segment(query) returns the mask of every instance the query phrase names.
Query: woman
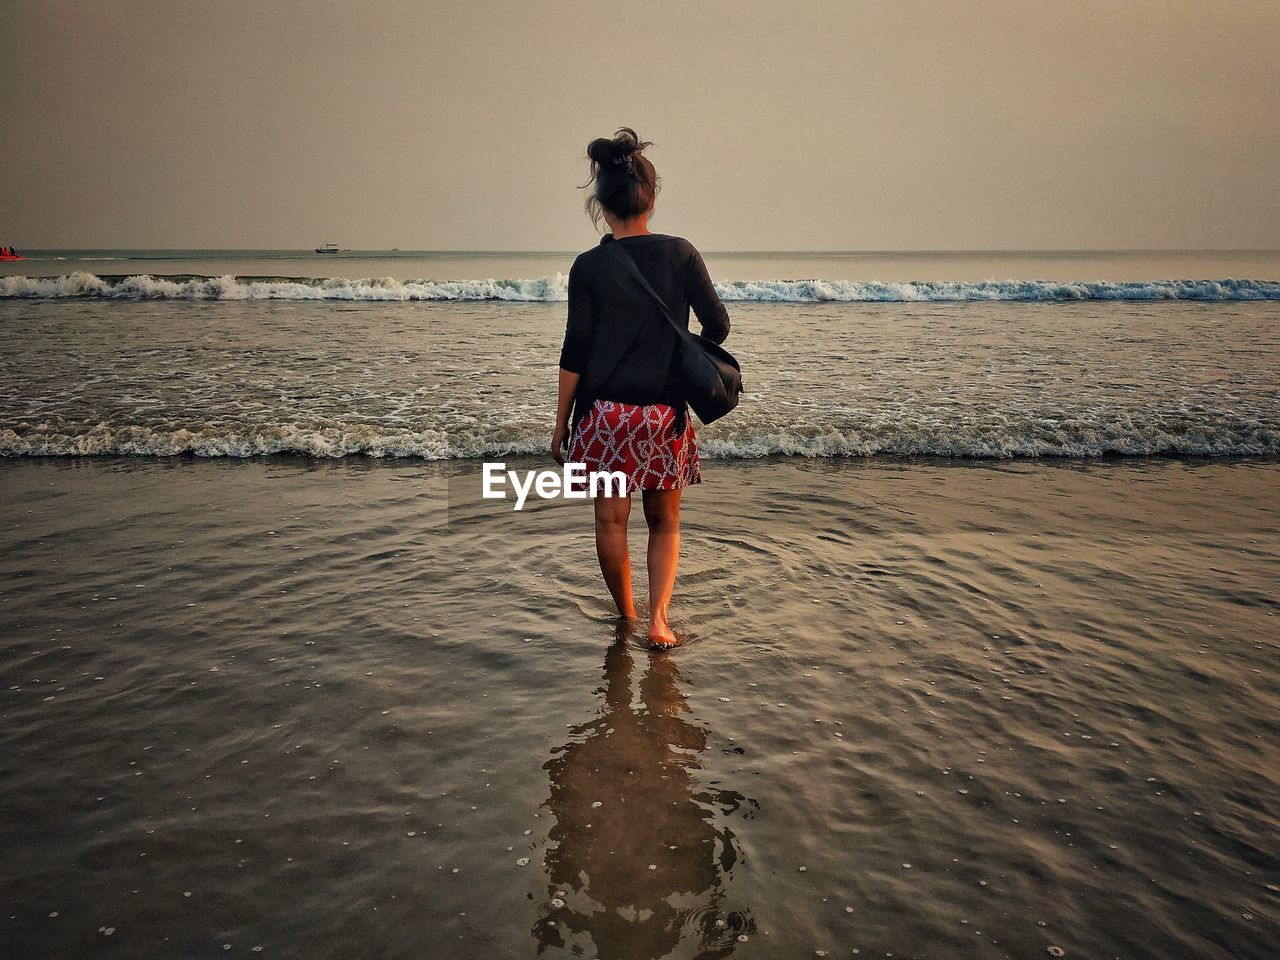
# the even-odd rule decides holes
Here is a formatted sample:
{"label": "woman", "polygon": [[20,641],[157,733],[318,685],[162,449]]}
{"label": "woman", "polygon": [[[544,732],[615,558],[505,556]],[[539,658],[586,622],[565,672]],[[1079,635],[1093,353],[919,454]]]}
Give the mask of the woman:
{"label": "woman", "polygon": [[675,378],[676,336],[648,292],[603,249],[609,242],[621,245],[678,320],[687,326],[690,306],[697,315],[704,335],[718,343],[727,338],[730,322],[697,249],[685,239],[648,230],[659,185],[654,165],[642,154],[646,146],[631,128],[621,128],[612,139],[598,138],[588,145],[591,174],[586,209],[598,229],[601,215],[611,229],[597,246],[577,256],[569,274],[567,327],[560,358],[558,407],[551,447],[557,462],[585,463],[588,471],[621,471],[629,480],[624,496],[595,496],[595,540],[601,570],[621,617],[635,618],[627,537],[632,491],[641,490],[649,534],[647,557],[650,599],[648,640],[657,647],[672,647],[678,642],[667,620],[678,561],[681,490],[702,480],[693,427]]}

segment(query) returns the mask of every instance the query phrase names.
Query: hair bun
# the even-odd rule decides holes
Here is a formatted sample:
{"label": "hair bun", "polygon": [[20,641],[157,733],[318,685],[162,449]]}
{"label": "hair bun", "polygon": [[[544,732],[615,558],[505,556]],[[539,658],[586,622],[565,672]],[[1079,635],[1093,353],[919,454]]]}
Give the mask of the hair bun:
{"label": "hair bun", "polygon": [[618,129],[612,138],[596,138],[588,144],[587,155],[591,162],[591,176],[586,186],[594,185],[594,189],[584,205],[598,227],[601,212],[606,210],[621,219],[626,220],[652,209],[658,189],[658,178],[652,162],[644,155],[644,150],[653,144],[649,141],[642,141],[633,128],[623,127]]}
{"label": "hair bun", "polygon": [[603,165],[612,163],[617,154],[615,142],[608,138],[597,138],[590,143],[587,151],[589,158],[599,164]]}
{"label": "hair bun", "polygon": [[648,144],[640,141],[637,134],[630,128],[621,128],[613,138],[597,138],[589,144],[587,152],[589,158],[599,165],[607,167],[626,165],[630,166],[635,155],[643,150]]}

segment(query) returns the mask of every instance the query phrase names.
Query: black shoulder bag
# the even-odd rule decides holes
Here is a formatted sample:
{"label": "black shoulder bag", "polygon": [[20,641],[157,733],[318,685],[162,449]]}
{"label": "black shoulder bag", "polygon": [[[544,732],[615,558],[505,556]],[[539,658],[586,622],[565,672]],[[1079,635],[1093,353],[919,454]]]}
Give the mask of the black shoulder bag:
{"label": "black shoulder bag", "polygon": [[742,390],[742,379],[739,363],[730,353],[709,339],[692,332],[675,320],[666,304],[641,273],[631,256],[616,241],[606,243],[605,247],[657,302],[663,315],[676,332],[678,357],[677,381],[683,395],[703,424],[709,424],[723,417],[737,406]]}

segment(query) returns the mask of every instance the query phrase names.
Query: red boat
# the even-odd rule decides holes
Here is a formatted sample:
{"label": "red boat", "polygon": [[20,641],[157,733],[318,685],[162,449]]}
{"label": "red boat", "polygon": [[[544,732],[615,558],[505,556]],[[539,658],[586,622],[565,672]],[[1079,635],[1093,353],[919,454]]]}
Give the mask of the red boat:
{"label": "red boat", "polygon": [[7,246],[0,246],[0,261],[18,261],[25,260],[25,257],[18,253],[13,247]]}

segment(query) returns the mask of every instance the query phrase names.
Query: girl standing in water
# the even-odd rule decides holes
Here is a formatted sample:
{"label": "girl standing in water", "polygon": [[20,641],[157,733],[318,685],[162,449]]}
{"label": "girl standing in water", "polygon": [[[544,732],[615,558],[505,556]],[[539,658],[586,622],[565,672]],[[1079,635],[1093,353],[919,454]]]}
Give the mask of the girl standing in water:
{"label": "girl standing in water", "polygon": [[560,359],[557,413],[551,448],[557,462],[585,463],[587,471],[621,471],[629,480],[624,496],[595,496],[595,541],[601,570],[621,617],[635,618],[627,535],[632,493],[640,490],[649,531],[647,558],[650,603],[647,639],[657,647],[670,647],[679,643],[667,620],[678,562],[681,490],[702,480],[695,435],[676,377],[676,335],[646,291],[603,248],[610,243],[620,244],[678,321],[687,326],[690,307],[701,323],[703,335],[719,344],[726,339],[731,324],[698,250],[684,238],[652,232],[647,228],[659,187],[655,167],[642,153],[647,146],[631,128],[621,128],[612,139],[594,139],[587,148],[591,172],[586,209],[598,229],[601,216],[611,229],[597,245],[576,257],[568,278],[568,321]]}

